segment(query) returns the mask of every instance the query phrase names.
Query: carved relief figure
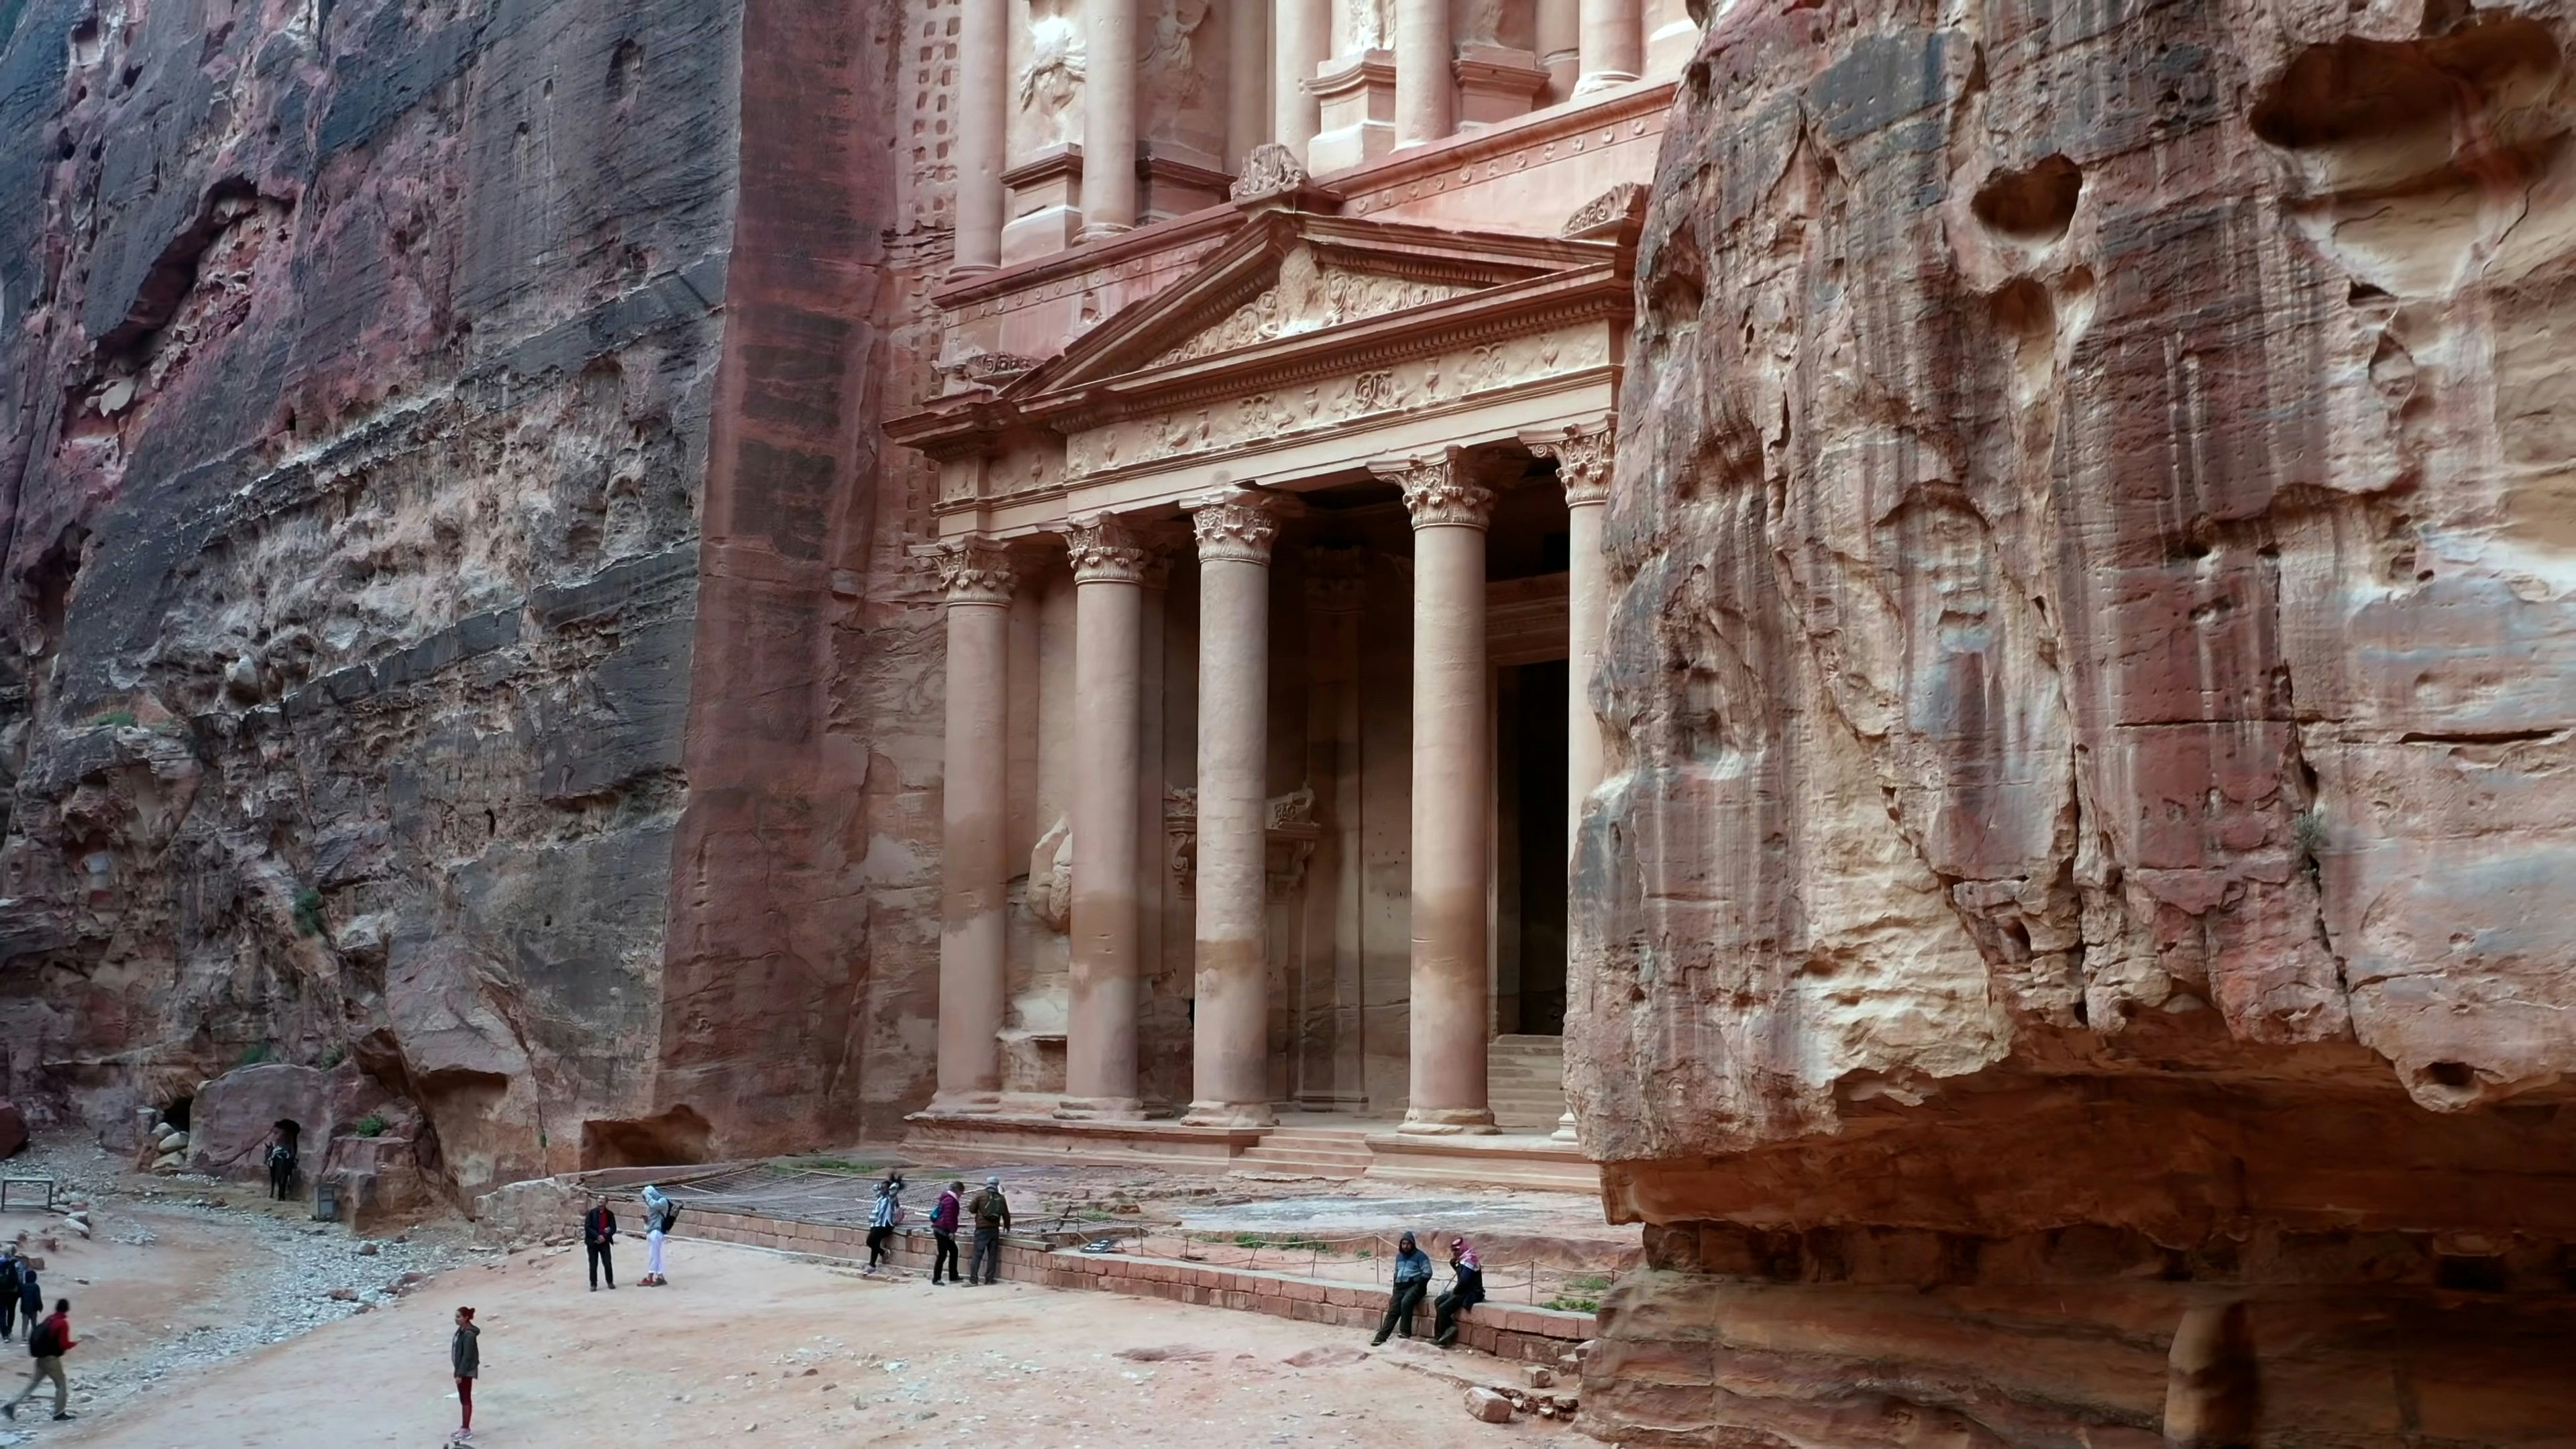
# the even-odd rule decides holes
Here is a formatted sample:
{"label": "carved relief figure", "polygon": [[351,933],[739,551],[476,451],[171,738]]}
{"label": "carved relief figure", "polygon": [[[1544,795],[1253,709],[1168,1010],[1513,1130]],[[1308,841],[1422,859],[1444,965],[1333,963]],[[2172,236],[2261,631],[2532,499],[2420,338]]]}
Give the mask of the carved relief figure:
{"label": "carved relief figure", "polygon": [[1060,815],[1052,827],[1041,837],[1032,850],[1026,895],[1028,910],[1048,930],[1062,934],[1069,928],[1070,895],[1073,848],[1069,819]]}
{"label": "carved relief figure", "polygon": [[1194,59],[1194,39],[1208,17],[1209,0],[1174,0],[1159,7],[1153,17],[1151,35],[1142,59],[1142,74],[1149,94],[1165,97],[1184,105],[1198,100],[1205,88]]}
{"label": "carved relief figure", "polygon": [[1370,49],[1384,49],[1393,45],[1388,0],[1341,0],[1336,9],[1333,41],[1336,55],[1347,55]]}
{"label": "carved relief figure", "polygon": [[1083,25],[1072,0],[1029,0],[1026,61],[1018,76],[1017,95],[1031,146],[1043,147],[1077,140],[1080,94],[1086,71]]}

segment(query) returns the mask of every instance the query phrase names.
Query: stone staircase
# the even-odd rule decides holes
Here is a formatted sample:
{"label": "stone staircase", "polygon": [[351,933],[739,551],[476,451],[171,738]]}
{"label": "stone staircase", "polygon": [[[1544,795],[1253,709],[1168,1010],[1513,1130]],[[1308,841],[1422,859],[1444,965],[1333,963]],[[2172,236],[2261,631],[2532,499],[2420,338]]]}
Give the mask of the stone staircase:
{"label": "stone staircase", "polygon": [[1498,1128],[1506,1133],[1547,1135],[1555,1131],[1565,1110],[1562,1040],[1559,1036],[1525,1035],[1500,1035],[1491,1039],[1488,1049],[1488,1100]]}
{"label": "stone staircase", "polygon": [[1344,1180],[1362,1177],[1375,1157],[1366,1141],[1367,1128],[1284,1126],[1268,1131],[1257,1145],[1240,1153],[1230,1166],[1233,1172],[1283,1176],[1303,1176]]}

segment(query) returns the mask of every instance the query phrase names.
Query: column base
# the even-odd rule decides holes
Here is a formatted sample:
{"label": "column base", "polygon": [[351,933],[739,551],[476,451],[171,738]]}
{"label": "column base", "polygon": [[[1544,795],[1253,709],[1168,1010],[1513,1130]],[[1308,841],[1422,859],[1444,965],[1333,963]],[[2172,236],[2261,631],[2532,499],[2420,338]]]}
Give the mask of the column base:
{"label": "column base", "polygon": [[1577,1122],[1573,1113],[1569,1110],[1562,1115],[1560,1122],[1551,1136],[1552,1140],[1571,1143],[1578,1141]]}
{"label": "column base", "polygon": [[1626,85],[1639,79],[1638,75],[1614,71],[1601,71],[1580,75],[1574,88],[1573,95],[1578,98]]}
{"label": "column base", "polygon": [[1126,233],[1134,229],[1131,225],[1101,222],[1087,222],[1082,225],[1077,237],[1079,243],[1087,243],[1109,239]]}
{"label": "column base", "polygon": [[1179,1121],[1186,1126],[1229,1128],[1258,1128],[1274,1126],[1278,1123],[1275,1113],[1267,1102],[1239,1103],[1197,1101],[1192,1103]]}
{"label": "column base", "polygon": [[1401,1133],[1419,1135],[1493,1134],[1497,1131],[1490,1110],[1478,1108],[1408,1108],[1404,1121],[1396,1130]]}
{"label": "column base", "polygon": [[1145,1120],[1141,1099],[1132,1098],[1102,1098],[1064,1097],[1050,1115],[1063,1120],[1118,1122]]}
{"label": "column base", "polygon": [[973,1091],[936,1093],[924,1110],[928,1115],[978,1115],[998,1113],[1002,1110],[1001,1092],[997,1089],[979,1089]]}

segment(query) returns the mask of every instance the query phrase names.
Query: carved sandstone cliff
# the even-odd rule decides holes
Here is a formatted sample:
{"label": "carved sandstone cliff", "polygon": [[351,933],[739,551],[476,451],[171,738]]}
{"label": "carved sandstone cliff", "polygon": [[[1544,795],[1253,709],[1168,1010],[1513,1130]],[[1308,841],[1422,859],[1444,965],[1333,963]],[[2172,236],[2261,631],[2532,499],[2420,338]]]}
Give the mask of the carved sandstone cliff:
{"label": "carved sandstone cliff", "polygon": [[2576,1112],[2560,1075],[2576,1065],[2576,509],[2576,103],[2567,5],[2484,11],[2432,3],[2064,9],[1746,0],[1717,19],[1683,86],[1642,244],[1640,321],[1608,535],[1621,585],[1595,696],[1614,756],[1581,830],[1570,1088],[1617,1215],[1648,1222],[1649,1265],[1612,1295],[1585,1408],[1613,1438],[1724,1446],[2556,1443],[2570,1422]]}
{"label": "carved sandstone cliff", "polygon": [[[902,920],[840,861],[867,839],[856,701],[829,697],[833,641],[864,629],[876,467],[861,437],[885,364],[871,327],[892,208],[889,57],[905,7],[473,0],[207,3],[34,0],[0,6],[0,734],[0,1064],[10,1096],[53,1118],[117,1127],[248,1056],[327,1066],[344,1054],[423,1111],[434,1158],[457,1190],[568,1167],[844,1138],[917,1091],[898,1050],[863,1093],[848,1038],[901,978],[870,963],[870,918]],[[775,937],[776,891],[801,901],[794,941]]]}

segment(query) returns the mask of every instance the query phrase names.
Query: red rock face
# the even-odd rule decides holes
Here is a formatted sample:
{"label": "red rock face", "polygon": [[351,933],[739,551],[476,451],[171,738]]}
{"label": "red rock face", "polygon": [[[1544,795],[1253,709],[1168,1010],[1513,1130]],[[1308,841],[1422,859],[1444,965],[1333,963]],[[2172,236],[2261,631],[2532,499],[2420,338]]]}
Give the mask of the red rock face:
{"label": "red rock face", "polygon": [[143,5],[31,0],[0,6],[0,618],[0,1076],[39,1121],[124,1126],[244,1060],[351,1061],[422,1111],[451,1191],[582,1166],[809,1144],[891,1121],[925,1094],[930,1044],[904,1035],[936,960],[907,811],[935,824],[935,774],[882,767],[906,734],[863,735],[919,677],[895,509],[875,509],[878,390],[901,371],[870,320],[894,298],[893,47],[925,6],[394,3]]}
{"label": "red rock face", "polygon": [[1582,831],[1570,1088],[1618,1214],[1650,1222],[1649,1263],[1610,1303],[1586,1416],[1652,1443],[1999,1443],[2537,1443],[2576,1419],[2563,1372],[2573,1215],[2553,1182],[2576,1166],[2561,1074],[2576,1063],[2576,930],[2559,904],[2575,853],[2575,400],[2564,358],[2576,325],[2576,170],[2565,6],[2490,14],[2419,6],[1951,12],[1747,2],[1717,19],[1679,97],[1639,260],[1641,308],[1609,534],[1621,587],[1596,696],[1616,754]]}

